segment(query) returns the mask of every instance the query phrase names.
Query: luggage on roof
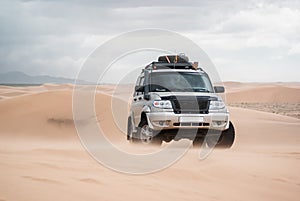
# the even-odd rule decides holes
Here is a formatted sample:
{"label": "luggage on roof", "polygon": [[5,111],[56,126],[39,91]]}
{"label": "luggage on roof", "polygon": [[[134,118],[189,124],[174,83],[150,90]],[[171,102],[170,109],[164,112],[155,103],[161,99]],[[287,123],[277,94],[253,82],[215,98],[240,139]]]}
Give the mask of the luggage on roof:
{"label": "luggage on roof", "polygon": [[169,63],[187,63],[189,62],[189,58],[185,55],[184,54],[180,54],[178,55],[167,55],[159,56],[158,61],[158,62]]}
{"label": "luggage on roof", "polygon": [[202,70],[202,69],[198,67],[198,62],[189,62],[189,58],[184,54],[182,53],[178,55],[163,55],[158,57],[158,62],[154,61],[145,67],[145,69],[153,70],[164,69],[185,69]]}

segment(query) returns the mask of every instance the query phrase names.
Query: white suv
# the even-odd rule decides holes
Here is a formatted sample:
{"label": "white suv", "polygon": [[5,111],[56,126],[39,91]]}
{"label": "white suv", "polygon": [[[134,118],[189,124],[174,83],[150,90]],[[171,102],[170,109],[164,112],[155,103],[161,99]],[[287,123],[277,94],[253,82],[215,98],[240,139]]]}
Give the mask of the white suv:
{"label": "white suv", "polygon": [[[166,55],[159,57],[158,62],[153,62],[144,68],[138,78],[136,84],[128,120],[127,133],[127,139],[133,142],[142,142],[154,144],[160,144],[164,141],[169,142],[172,140],[178,140],[185,138],[193,140],[194,145],[200,143],[206,135],[218,135],[217,146],[228,148],[232,146],[235,136],[234,128],[229,119],[229,113],[224,102],[218,93],[224,93],[225,90],[223,86],[213,86],[207,73],[197,66],[197,62],[193,63],[189,62],[187,57],[183,55]],[[216,143],[207,143],[208,146],[215,146]],[[179,130],[181,135],[177,135]]]}

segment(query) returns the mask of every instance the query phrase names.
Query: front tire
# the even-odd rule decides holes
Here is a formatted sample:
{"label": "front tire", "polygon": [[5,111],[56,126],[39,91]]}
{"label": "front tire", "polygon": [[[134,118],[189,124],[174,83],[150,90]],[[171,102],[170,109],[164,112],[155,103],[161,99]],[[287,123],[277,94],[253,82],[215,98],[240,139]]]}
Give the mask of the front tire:
{"label": "front tire", "polygon": [[131,117],[128,117],[127,128],[127,140],[134,143],[135,142],[139,141],[137,140],[139,139],[135,138],[135,134],[137,134],[133,132],[133,127]]}
{"label": "front tire", "polygon": [[[208,136],[204,139],[196,138],[193,140],[193,146],[196,147],[200,147],[202,143],[206,143],[203,145],[208,148],[212,148],[212,147],[228,149],[231,148],[234,142],[235,138],[235,130],[233,125],[232,122],[229,122],[229,128],[226,130],[222,131],[222,132],[219,137],[219,139],[216,139],[216,136]],[[217,144],[216,142],[217,140]]]}
{"label": "front tire", "polygon": [[218,142],[217,147],[222,148],[231,148],[234,142],[235,138],[235,129],[232,123],[233,122],[229,122],[229,128],[227,130],[223,131],[220,137],[220,141]]}
{"label": "front tire", "polygon": [[161,145],[163,140],[162,139],[159,135],[155,135],[155,132],[150,128],[146,119],[143,119],[140,124],[139,126],[138,133],[139,138],[142,143],[147,144],[155,145],[159,146]]}
{"label": "front tire", "polygon": [[132,125],[131,121],[131,117],[128,117],[127,126],[127,140],[131,140],[132,136],[132,126],[131,123]]}

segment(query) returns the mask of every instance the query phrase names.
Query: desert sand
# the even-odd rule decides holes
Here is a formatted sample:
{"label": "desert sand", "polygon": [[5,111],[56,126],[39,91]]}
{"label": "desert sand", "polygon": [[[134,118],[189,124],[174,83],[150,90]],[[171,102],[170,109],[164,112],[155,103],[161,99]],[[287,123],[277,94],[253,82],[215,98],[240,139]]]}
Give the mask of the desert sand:
{"label": "desert sand", "polygon": [[[191,148],[184,157],[172,166],[156,173],[136,176],[115,172],[103,166],[93,159],[81,144],[74,125],[72,113],[72,85],[45,85],[30,87],[12,87],[0,86],[0,200],[10,201],[27,200],[123,200],[194,200],[273,200],[299,200],[300,194],[300,119],[273,113],[235,107],[229,107],[236,130],[236,140],[234,146],[228,150],[214,150],[212,154],[204,160],[198,160],[199,148]],[[253,102],[258,103],[277,103],[292,104],[299,103],[300,87],[298,83],[282,84],[245,84],[232,82],[226,84],[227,92],[227,99],[229,103]],[[121,128],[116,126],[111,110],[112,96],[116,87],[110,86],[102,86],[97,89],[96,100],[96,109],[98,116],[98,121],[103,124],[108,138],[117,146],[134,151],[140,151],[140,147],[135,148],[125,140],[125,135],[122,131],[125,120],[120,122]],[[116,94],[125,100],[131,95],[130,87],[126,86],[127,92],[123,94]],[[128,109],[127,102],[123,100],[122,114]]]}
{"label": "desert sand", "polygon": [[230,82],[226,82],[225,85],[227,89],[227,93],[226,100],[229,106],[245,108],[274,113],[294,117],[300,119],[300,83],[246,83]]}

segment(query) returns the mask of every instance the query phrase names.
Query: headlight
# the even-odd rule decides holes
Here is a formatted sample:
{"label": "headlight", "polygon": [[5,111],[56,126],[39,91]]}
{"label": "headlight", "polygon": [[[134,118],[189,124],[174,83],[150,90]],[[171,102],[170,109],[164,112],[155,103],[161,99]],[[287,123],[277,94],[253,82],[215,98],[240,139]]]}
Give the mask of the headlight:
{"label": "headlight", "polygon": [[153,106],[157,108],[166,109],[172,109],[172,105],[170,101],[168,100],[156,100],[154,101],[153,102]]}
{"label": "headlight", "polygon": [[210,109],[213,110],[219,110],[225,108],[225,102],[224,104],[223,100],[213,100],[215,101],[210,101]]}

